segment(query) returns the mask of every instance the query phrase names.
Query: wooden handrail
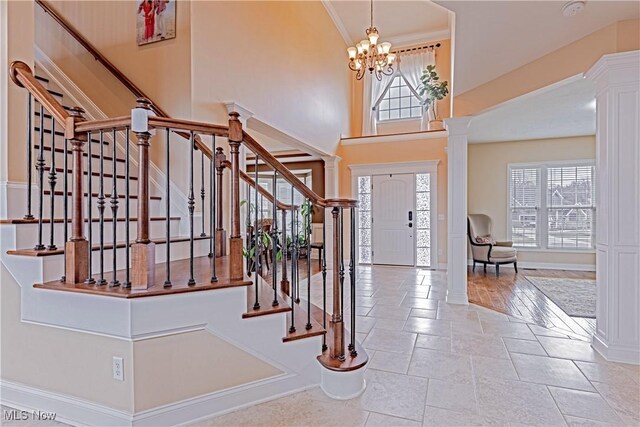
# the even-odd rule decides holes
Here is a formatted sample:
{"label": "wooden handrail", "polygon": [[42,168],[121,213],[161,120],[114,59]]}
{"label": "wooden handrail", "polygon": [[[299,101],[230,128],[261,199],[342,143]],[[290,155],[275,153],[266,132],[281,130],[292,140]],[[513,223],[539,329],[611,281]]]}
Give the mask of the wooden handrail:
{"label": "wooden handrail", "polygon": [[[77,41],[100,63],[130,91],[137,97],[151,99],[144,92],[127,77],[112,63],[103,55],[64,18],[50,5],[45,0],[35,0],[35,2],[61,26]],[[169,115],[160,107],[157,104],[153,103],[152,109],[158,116],[169,117]]]}
{"label": "wooden handrail", "polygon": [[321,197],[308,187],[292,172],[287,168],[268,151],[263,147],[252,137],[245,131],[243,131],[243,143],[269,166],[275,170],[287,181],[292,185],[306,198],[310,200],[312,204],[323,208],[332,207],[342,207],[344,208],[357,207],[357,200],[344,198],[338,198],[326,199]]}
{"label": "wooden handrail", "polygon": [[29,66],[25,63],[21,61],[13,61],[10,66],[10,75],[13,82],[17,85],[26,89],[52,116],[62,127],[66,128],[67,120],[70,115],[64,108],[38,81],[34,76]]}
{"label": "wooden handrail", "polygon": [[[255,189],[256,188],[256,184],[254,179],[250,177],[246,172],[240,171],[240,175],[241,179]],[[269,202],[273,203],[274,199],[273,195],[270,192],[260,185],[258,185],[258,192],[264,196]],[[284,203],[280,201],[277,201],[276,207],[281,210],[291,210],[292,206]],[[222,162],[222,166],[226,168],[231,168],[231,162],[227,160]],[[296,209],[299,207],[294,204],[293,208]]]}

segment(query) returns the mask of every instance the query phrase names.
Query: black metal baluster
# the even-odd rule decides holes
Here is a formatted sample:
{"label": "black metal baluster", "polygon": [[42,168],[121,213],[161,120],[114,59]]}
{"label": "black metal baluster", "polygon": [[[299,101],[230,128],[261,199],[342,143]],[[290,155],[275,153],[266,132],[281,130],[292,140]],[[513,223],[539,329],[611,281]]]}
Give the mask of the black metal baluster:
{"label": "black metal baluster", "polygon": [[350,353],[352,357],[358,356],[355,344],[356,340],[355,336],[356,330],[356,310],[355,312],[356,299],[355,295],[356,287],[355,252],[355,234],[356,220],[355,222],[356,209],[352,207],[350,210],[351,215],[350,222],[350,255],[349,270],[350,278],[351,318],[351,329],[350,334],[351,342],[349,346]]}
{"label": "black metal baluster", "polygon": [[259,216],[259,241],[258,239],[259,244],[257,245],[258,251],[258,270],[260,274],[260,278],[262,279],[263,268],[262,257],[263,253],[264,225],[264,215],[263,206],[264,196],[260,193]]}
{"label": "black metal baluster", "polygon": [[251,227],[253,223],[252,221],[251,196],[251,187],[249,183],[246,184],[247,189],[246,190],[247,200],[245,200],[246,204],[246,209],[247,213],[246,220],[245,246],[247,253],[245,262],[248,276],[252,278],[252,262],[253,262],[249,253],[252,244],[253,234]]}
{"label": "black metal baluster", "polygon": [[170,132],[170,128],[166,128],[166,152],[165,157],[166,177],[165,192],[166,214],[166,219],[165,223],[166,229],[165,233],[166,235],[166,278],[163,287],[168,288],[172,286],[170,265],[171,253],[170,217]]}
{"label": "black metal baluster", "polygon": [[[107,281],[104,277],[104,217],[105,205],[104,180],[104,131],[100,129],[99,140],[100,149],[99,154],[100,157],[99,162],[99,192],[97,206],[98,206],[99,222],[99,272],[100,276],[97,282],[98,286],[106,285]],[[89,139],[89,146],[92,142]]]}
{"label": "black metal baluster", "polygon": [[[327,275],[326,254],[326,210],[327,209],[323,208],[323,219],[322,242],[322,267],[323,289],[323,327],[326,331],[327,327],[326,324],[326,314],[327,310],[326,306],[327,300],[327,296],[326,287],[327,283],[326,279]],[[326,342],[326,332],[323,336],[322,352],[328,349]]]}
{"label": "black metal baluster", "polygon": [[286,294],[290,296],[290,285],[288,280],[287,269],[288,250],[286,228],[286,215],[287,211],[283,209],[281,212],[282,220],[281,227],[282,225],[282,238],[281,242],[282,252],[282,258],[281,262],[282,268],[282,279],[281,283],[282,291]]}
{"label": "black metal baluster", "polygon": [[130,158],[130,142],[129,127],[125,127],[125,132],[125,246],[125,280],[122,284],[122,288],[131,288],[130,275],[130,229],[129,231],[130,223]]}
{"label": "black metal baluster", "polygon": [[39,152],[36,164],[36,168],[38,172],[39,193],[38,218],[38,242],[34,248],[36,250],[43,250],[46,248],[43,244],[43,216],[44,170],[45,166],[44,151],[44,109],[42,105],[40,107],[39,148]]}
{"label": "black metal baluster", "polygon": [[[210,227],[209,246],[210,250],[208,255],[209,259],[215,257],[214,250],[215,246],[214,245],[215,236],[214,235],[214,228],[216,212],[214,198],[215,197],[214,184],[215,181],[214,176],[215,166],[214,168],[215,158],[215,135],[212,135],[212,153],[209,164],[209,170],[210,180],[209,184],[210,202],[210,208],[211,214],[210,223]],[[215,267],[215,259],[213,264]],[[246,232],[245,234],[245,240],[246,238]]]}
{"label": "black metal baluster", "polygon": [[218,189],[216,187],[215,170],[216,136],[212,134],[212,152],[210,162],[210,185],[211,189],[210,194],[210,209],[211,213],[210,226],[211,242],[212,270],[211,282],[216,282],[218,281],[216,269],[216,258],[215,254],[216,242],[216,233],[214,229],[217,218],[217,208],[215,204]]}
{"label": "black metal baluster", "polygon": [[295,236],[294,221],[295,217],[294,196],[294,188],[291,184],[291,196],[290,200],[291,218],[291,283],[290,287],[291,309],[291,325],[288,332],[292,333],[296,332],[295,321],[295,305],[294,301],[295,287],[295,265],[296,249]]}
{"label": "black metal baluster", "polygon": [[251,207],[251,203],[249,201],[249,209],[255,209],[254,234],[255,235],[253,245],[254,243],[254,263],[253,267],[255,270],[254,282],[255,294],[254,310],[260,309],[259,296],[259,277],[258,266],[259,262],[258,245],[259,240],[258,221],[258,155],[256,154],[254,169],[255,188],[254,189],[255,203],[254,207]]}
{"label": "black metal baluster", "polygon": [[188,286],[194,286],[196,283],[194,277],[194,220],[193,216],[195,207],[195,200],[193,184],[194,176],[194,164],[195,136],[193,131],[190,131],[190,183],[188,200],[188,204],[190,227],[190,254],[189,258],[190,266],[190,276],[188,282]]}
{"label": "black metal baluster", "polygon": [[55,209],[55,189],[57,181],[57,175],[55,157],[56,146],[55,137],[55,121],[52,116],[51,121],[51,161],[48,178],[49,182],[50,192],[50,241],[47,250],[56,250],[57,246],[54,243]]}
{"label": "black metal baluster", "polygon": [[116,276],[117,266],[117,214],[119,207],[117,188],[117,174],[116,163],[117,157],[116,134],[116,130],[115,127],[112,131],[112,188],[110,204],[112,215],[112,240],[113,242],[112,279],[109,284],[110,287],[116,287],[120,285],[120,283]]}
{"label": "black metal baluster", "polygon": [[87,132],[88,150],[87,181],[87,213],[88,217],[87,221],[88,255],[88,259],[89,273],[85,283],[90,284],[95,284],[95,279],[93,278],[92,271],[93,266],[92,263],[92,244],[93,240],[92,225],[93,224],[92,217],[92,152],[91,133]]}
{"label": "black metal baluster", "polygon": [[33,144],[33,126],[32,122],[33,116],[33,99],[30,92],[28,96],[27,129],[27,212],[23,217],[28,220],[34,219],[32,212],[32,172],[33,164],[32,166]]}
{"label": "black metal baluster", "polygon": [[295,218],[295,243],[296,251],[295,274],[295,294],[296,296],[295,301],[296,305],[300,303],[300,270],[299,266],[300,256],[300,224],[299,219],[300,212],[297,210]]}
{"label": "black metal baluster", "polygon": [[[66,243],[68,239],[68,177],[69,173],[68,166],[68,140],[65,138],[63,141],[63,171],[64,169],[63,176],[63,233],[64,239],[63,247],[67,248],[66,247]],[[65,253],[65,258],[63,274],[60,281],[64,283],[66,280],[66,250]],[[55,157],[55,151],[51,154]]]}
{"label": "black metal baluster", "polygon": [[306,237],[307,259],[307,307],[308,311],[307,315],[308,317],[306,327],[307,331],[312,328],[311,319],[311,294],[310,296],[311,288],[311,230],[312,232],[311,223],[311,203],[309,199],[306,200],[308,211],[308,218],[305,218],[305,227],[306,225],[305,233]]}
{"label": "black metal baluster", "polygon": [[[343,224],[344,214],[343,209],[341,206],[339,209],[339,237],[340,235],[339,244],[339,257],[340,261],[339,272],[340,292],[341,304],[340,311],[341,319],[344,319],[344,278],[345,274],[344,259],[344,222]],[[343,351],[343,349],[340,350]]]}
{"label": "black metal baluster", "polygon": [[272,284],[274,292],[274,299],[272,303],[274,307],[279,305],[278,298],[277,275],[277,241],[278,237],[277,206],[277,171],[274,169],[272,188],[273,197],[272,210],[273,219],[272,224],[271,242],[272,262]]}
{"label": "black metal baluster", "polygon": [[206,213],[205,204],[205,179],[204,174],[205,176],[204,161],[204,153],[201,149],[201,187],[200,191],[201,205],[202,213],[201,211],[202,219],[202,227],[200,237],[206,237],[205,228],[205,217]]}

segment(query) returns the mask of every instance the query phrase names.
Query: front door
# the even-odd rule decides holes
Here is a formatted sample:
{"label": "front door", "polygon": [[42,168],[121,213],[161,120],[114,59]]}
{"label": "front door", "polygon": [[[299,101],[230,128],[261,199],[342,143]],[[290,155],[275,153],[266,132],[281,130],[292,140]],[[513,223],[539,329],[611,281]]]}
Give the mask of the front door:
{"label": "front door", "polygon": [[414,266],[414,230],[415,220],[414,201],[415,197],[414,180],[414,174],[387,174],[372,176],[373,193],[372,202],[373,252],[373,264],[379,264]]}

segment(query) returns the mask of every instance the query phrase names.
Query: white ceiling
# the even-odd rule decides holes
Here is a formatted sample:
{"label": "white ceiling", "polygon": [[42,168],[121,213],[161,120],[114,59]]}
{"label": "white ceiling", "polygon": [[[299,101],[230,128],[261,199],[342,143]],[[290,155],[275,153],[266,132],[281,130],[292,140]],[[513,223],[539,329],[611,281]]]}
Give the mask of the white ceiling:
{"label": "white ceiling", "polygon": [[[397,47],[406,46],[422,42],[426,42],[449,37],[449,11],[427,0],[414,0],[410,1],[398,0],[374,1],[374,24],[378,29],[381,36],[381,41],[388,41]],[[349,1],[331,0],[323,0],[324,5],[331,16],[347,44],[352,45],[365,38],[365,30],[370,26],[370,2],[366,0],[353,0]]]}
{"label": "white ceiling", "polygon": [[572,18],[562,16],[561,9],[566,0],[558,1],[472,1],[434,0],[439,4],[455,12],[455,77],[454,94],[460,94],[509,72],[561,47],[577,40],[603,27],[620,20],[632,19],[640,17],[640,1],[603,1],[589,0],[583,12]]}
{"label": "white ceiling", "polygon": [[472,119],[469,129],[469,143],[477,143],[496,142],[565,137],[588,135],[594,135],[596,130],[595,87],[592,81],[584,79],[581,75],[570,78],[547,87],[511,100],[480,113]]}

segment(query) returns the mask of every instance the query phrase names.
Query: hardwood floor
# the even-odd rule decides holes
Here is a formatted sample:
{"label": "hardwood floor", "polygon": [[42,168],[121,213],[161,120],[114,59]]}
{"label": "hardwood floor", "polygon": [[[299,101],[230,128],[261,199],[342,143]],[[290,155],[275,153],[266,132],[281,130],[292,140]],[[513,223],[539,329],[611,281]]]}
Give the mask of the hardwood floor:
{"label": "hardwood floor", "polygon": [[590,339],[595,330],[595,319],[569,316],[552,301],[526,279],[525,276],[535,276],[582,279],[595,279],[595,272],[570,271],[560,270],[522,269],[517,275],[510,269],[501,270],[501,276],[497,278],[492,267],[485,274],[480,266],[474,273],[468,268],[468,293],[470,302],[510,315],[514,316],[568,335]]}

